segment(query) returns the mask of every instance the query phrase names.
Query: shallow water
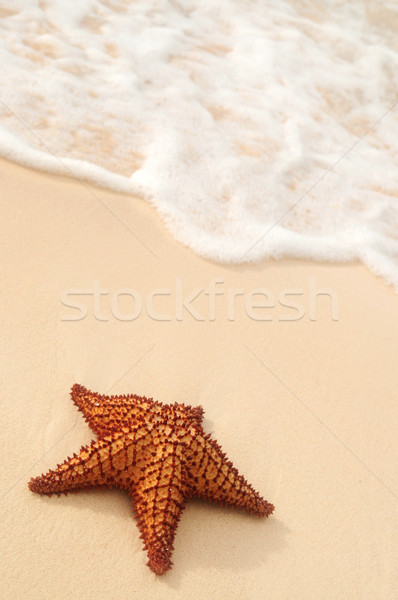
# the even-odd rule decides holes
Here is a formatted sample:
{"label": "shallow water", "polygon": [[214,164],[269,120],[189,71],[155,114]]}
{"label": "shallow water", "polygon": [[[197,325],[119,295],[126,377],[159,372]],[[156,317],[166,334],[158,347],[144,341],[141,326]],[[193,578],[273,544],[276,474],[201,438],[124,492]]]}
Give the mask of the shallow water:
{"label": "shallow water", "polygon": [[358,259],[398,288],[398,105],[398,6],[395,2],[327,1],[320,6],[311,1],[204,0],[200,2],[169,0],[82,0],[67,5],[59,0],[25,2],[17,0],[0,9],[1,76],[0,81],[0,155],[15,161],[52,172],[71,174],[113,189],[139,194],[157,207],[176,238],[204,256],[222,262],[242,262],[284,256],[340,261]]}

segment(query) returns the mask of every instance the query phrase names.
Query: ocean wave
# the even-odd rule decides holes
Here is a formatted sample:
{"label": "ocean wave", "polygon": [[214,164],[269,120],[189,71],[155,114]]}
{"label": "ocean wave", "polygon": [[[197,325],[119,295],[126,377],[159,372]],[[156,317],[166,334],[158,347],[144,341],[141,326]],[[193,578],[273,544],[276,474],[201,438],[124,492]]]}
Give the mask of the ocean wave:
{"label": "ocean wave", "polygon": [[393,3],[334,0],[317,5],[308,1],[204,0],[200,2],[169,0],[86,0],[66,5],[60,0],[14,1],[10,8],[0,8],[0,50],[2,57],[0,117],[0,154],[8,159],[51,172],[64,173],[116,190],[138,195],[150,201],[159,211],[176,238],[201,255],[220,262],[247,262],[286,256],[333,261],[359,260],[398,288],[398,41],[398,7]]}

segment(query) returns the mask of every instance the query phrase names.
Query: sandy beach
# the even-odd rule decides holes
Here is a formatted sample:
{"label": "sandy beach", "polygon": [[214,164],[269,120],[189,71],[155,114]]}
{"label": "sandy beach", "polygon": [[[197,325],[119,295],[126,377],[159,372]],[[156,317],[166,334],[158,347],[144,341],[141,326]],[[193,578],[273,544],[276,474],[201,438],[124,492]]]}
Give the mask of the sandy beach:
{"label": "sandy beach", "polygon": [[[396,473],[398,458],[397,366],[398,306],[396,291],[359,264],[325,264],[295,260],[268,261],[253,265],[224,265],[208,262],[174,241],[157,212],[144,201],[65,178],[37,172],[1,160],[0,165],[2,188],[2,409],[1,413],[2,499],[2,599],[155,599],[332,599],[391,600],[398,597],[398,491]],[[134,393],[169,403],[175,401],[204,406],[204,429],[215,437],[242,474],[276,508],[273,516],[264,520],[194,499],[188,503],[176,534],[173,570],[158,578],[148,568],[128,496],[119,490],[93,491],[48,498],[28,491],[28,479],[51,469],[94,437],[68,396],[75,381],[103,394]]]}

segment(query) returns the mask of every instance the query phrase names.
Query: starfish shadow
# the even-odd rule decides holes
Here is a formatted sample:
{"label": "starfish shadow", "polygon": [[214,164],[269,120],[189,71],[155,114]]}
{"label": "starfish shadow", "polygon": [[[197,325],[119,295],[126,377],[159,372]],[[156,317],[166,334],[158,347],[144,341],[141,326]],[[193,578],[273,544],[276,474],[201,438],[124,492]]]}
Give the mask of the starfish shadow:
{"label": "starfish shadow", "polygon": [[[179,589],[185,573],[198,569],[210,572],[215,569],[234,574],[238,564],[240,570],[250,571],[266,564],[270,554],[281,551],[287,544],[288,527],[274,515],[265,520],[241,511],[219,506],[195,498],[188,501],[179,526],[174,544],[173,568],[162,576],[162,582],[171,589]],[[120,519],[131,522],[131,552],[143,561],[145,557],[140,550],[141,544],[132,511],[133,503],[126,493],[119,489],[107,490],[90,490],[68,494],[67,498],[61,497],[69,507],[78,510],[88,510],[98,514],[115,516],[115,506],[119,504],[118,512]],[[51,498],[43,498],[50,502]]]}
{"label": "starfish shadow", "polygon": [[259,519],[252,515],[225,507],[219,507],[197,499],[192,499],[188,503],[180,524],[176,538],[173,558],[175,565],[171,571],[167,572],[163,578],[164,582],[172,589],[179,589],[183,573],[198,569],[210,572],[215,569],[232,574],[236,571],[238,565],[240,570],[250,571],[262,565],[266,566],[267,560],[270,554],[281,551],[287,544],[288,527],[274,516],[267,519]]}

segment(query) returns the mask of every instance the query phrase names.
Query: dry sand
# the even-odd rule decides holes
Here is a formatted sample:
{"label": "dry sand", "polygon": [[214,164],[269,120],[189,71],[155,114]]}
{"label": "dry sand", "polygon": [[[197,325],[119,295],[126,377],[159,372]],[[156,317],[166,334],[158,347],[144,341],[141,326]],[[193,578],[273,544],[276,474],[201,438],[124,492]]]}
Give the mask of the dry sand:
{"label": "dry sand", "polygon": [[[398,299],[396,292],[359,265],[316,264],[290,260],[264,262],[258,265],[224,266],[201,259],[174,241],[155,211],[144,202],[59,177],[38,173],[1,161],[0,168],[2,187],[2,409],[1,413],[2,501],[2,598],[19,599],[236,599],[241,598],[386,600],[398,597],[398,489],[397,485],[398,443],[397,387]],[[260,493],[277,507],[273,516],[267,521],[199,501],[189,501],[176,534],[173,570],[158,578],[147,568],[128,496],[118,490],[89,492],[46,499],[28,491],[27,480],[55,466],[92,439],[92,434],[69,398],[69,389],[75,381],[100,392],[144,394],[165,402],[201,403],[205,410],[205,430],[212,432],[234,463]],[[191,312],[179,304],[176,286],[182,286],[185,303],[194,290],[203,290],[191,305]],[[124,290],[142,301],[141,313],[133,320],[119,320],[139,308],[132,295],[118,295]],[[251,304],[267,301],[264,295],[249,296],[254,290],[266,288],[269,307],[252,308]],[[109,295],[70,295],[71,290],[87,292],[96,285]],[[80,310],[63,305],[61,299],[80,303],[87,316],[77,321]],[[213,307],[208,292],[216,278],[219,294]],[[161,288],[163,295],[154,296],[152,309],[146,296]],[[234,313],[228,295],[236,292]],[[302,304],[297,311],[280,303]]]}

